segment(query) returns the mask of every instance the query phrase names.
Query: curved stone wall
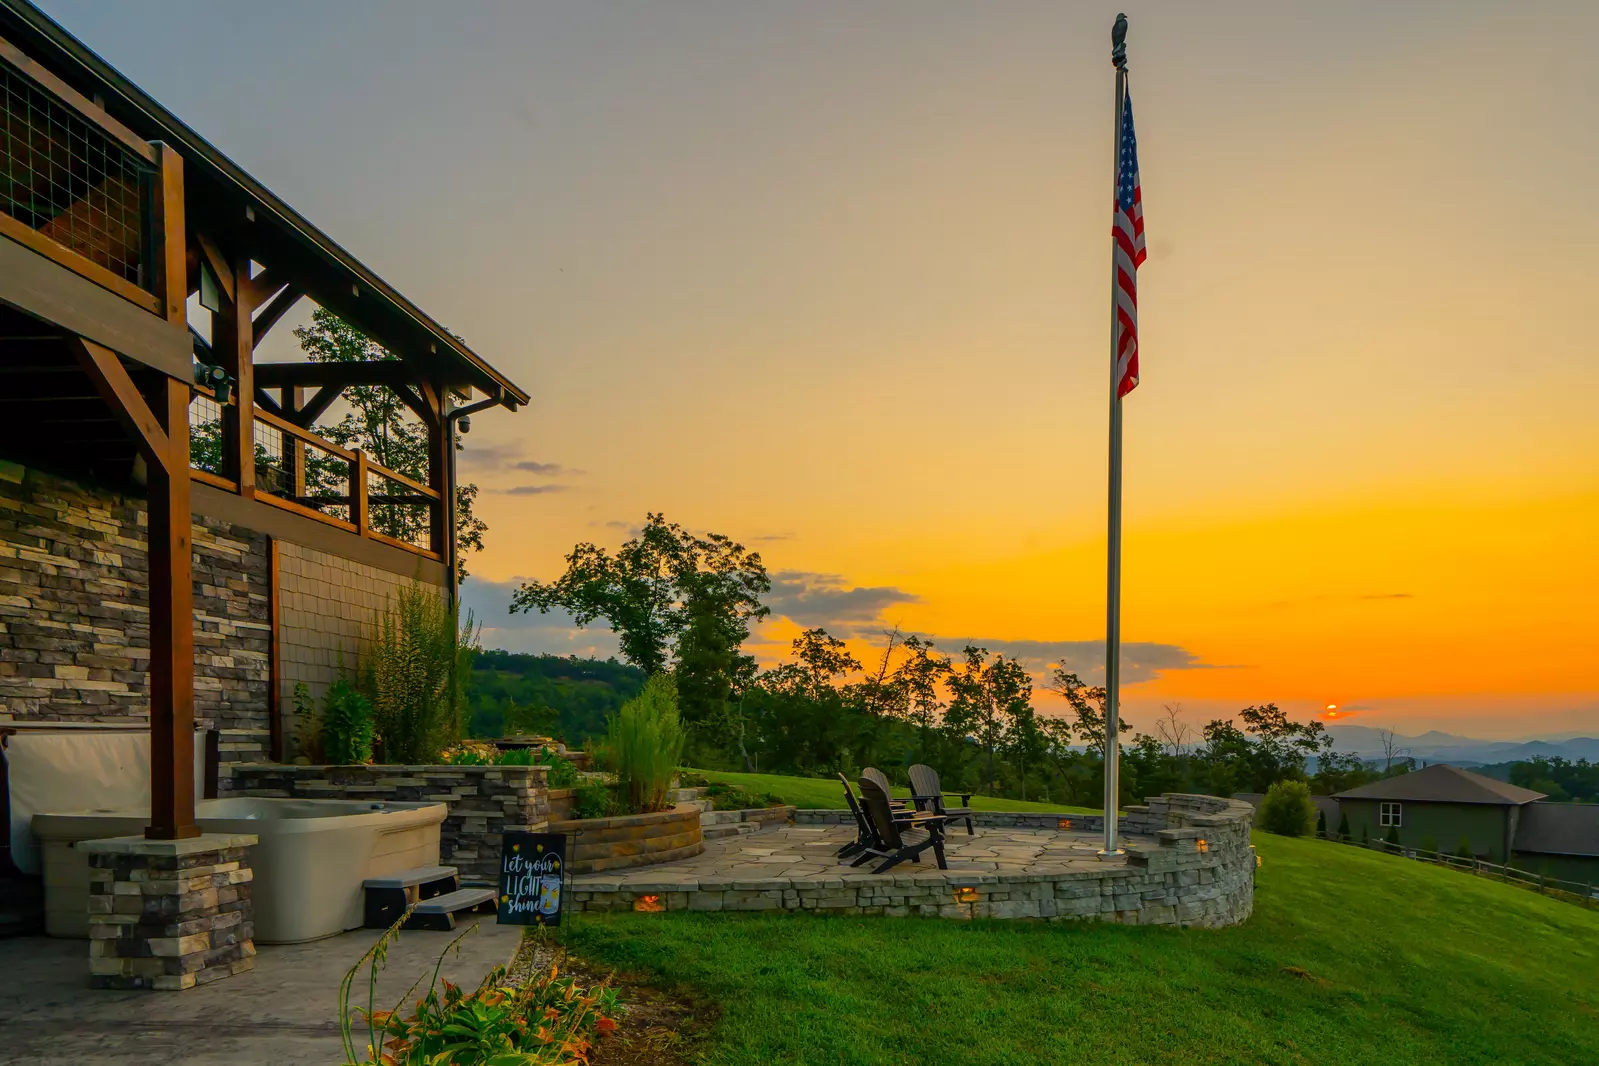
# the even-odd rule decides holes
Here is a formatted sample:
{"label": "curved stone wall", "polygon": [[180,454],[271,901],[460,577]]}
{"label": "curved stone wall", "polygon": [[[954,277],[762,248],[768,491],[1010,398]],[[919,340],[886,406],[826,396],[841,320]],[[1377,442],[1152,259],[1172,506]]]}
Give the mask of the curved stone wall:
{"label": "curved stone wall", "polygon": [[698,806],[678,804],[670,811],[596,819],[578,819],[549,822],[548,832],[569,834],[574,838],[574,850],[568,864],[573,875],[626,869],[687,859],[700,854],[704,847]]}

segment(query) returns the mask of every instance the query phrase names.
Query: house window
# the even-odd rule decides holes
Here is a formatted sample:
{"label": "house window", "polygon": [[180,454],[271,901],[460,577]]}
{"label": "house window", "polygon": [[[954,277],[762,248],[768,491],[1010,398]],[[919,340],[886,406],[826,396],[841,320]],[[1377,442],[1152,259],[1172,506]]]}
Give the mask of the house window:
{"label": "house window", "polygon": [[1397,802],[1382,802],[1380,806],[1380,825],[1384,827],[1402,827],[1402,804]]}

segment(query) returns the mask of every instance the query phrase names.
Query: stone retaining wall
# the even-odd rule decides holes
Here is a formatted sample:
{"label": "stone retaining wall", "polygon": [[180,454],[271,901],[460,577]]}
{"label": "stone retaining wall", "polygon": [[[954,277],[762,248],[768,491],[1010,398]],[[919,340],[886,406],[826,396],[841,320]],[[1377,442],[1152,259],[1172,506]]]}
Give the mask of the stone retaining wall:
{"label": "stone retaining wall", "polygon": [[[619,879],[588,875],[572,886],[576,910],[633,910],[638,899],[653,896],[650,910],[823,910],[850,915],[935,916],[962,919],[984,918],[1095,919],[1130,924],[1167,924],[1220,927],[1243,921],[1251,914],[1256,861],[1250,841],[1250,805],[1210,796],[1167,794],[1125,811],[1120,824],[1145,838],[1130,843],[1125,861],[1096,863],[1089,868],[1025,874],[924,870],[896,872],[876,877],[830,877],[739,880],[723,878]],[[1073,821],[1075,830],[1102,827],[1102,816],[1025,814],[1019,817]],[[800,812],[800,823],[826,823],[835,812]]]}
{"label": "stone retaining wall", "polygon": [[505,831],[545,832],[548,824],[547,768],[542,766],[308,766],[269,764],[235,764],[225,769],[219,790],[225,795],[447,803],[449,811],[440,831],[440,862],[458,867],[463,882],[497,883],[502,836]]}
{"label": "stone retaining wall", "polygon": [[679,803],[670,811],[607,818],[558,821],[549,823],[548,832],[572,834],[575,839],[568,867],[574,875],[632,868],[675,861],[699,855],[704,850],[699,808]]}

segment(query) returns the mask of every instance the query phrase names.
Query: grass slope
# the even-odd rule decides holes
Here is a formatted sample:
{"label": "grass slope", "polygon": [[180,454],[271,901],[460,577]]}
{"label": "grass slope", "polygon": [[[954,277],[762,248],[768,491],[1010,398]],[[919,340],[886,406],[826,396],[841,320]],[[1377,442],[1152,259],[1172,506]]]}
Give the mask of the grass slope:
{"label": "grass slope", "polygon": [[[774,794],[787,803],[806,809],[844,809],[842,787],[836,778],[805,778],[765,774],[756,774],[703,770],[690,770],[710,780],[743,786],[749,790]],[[1055,803],[1042,803],[984,796],[973,796],[972,806],[974,810],[1100,813],[1098,809],[1092,810]],[[896,787],[893,795],[909,797],[909,789]]]}
{"label": "grass slope", "polygon": [[940,1066],[1017,1066],[1037,1064],[1249,1063],[1393,1066],[1412,1063],[1573,1065],[1599,1063],[1599,913],[1449,870],[1340,845],[1260,834],[1256,908],[1251,921],[1230,930],[1206,930],[902,918],[866,919],[794,914],[581,915],[564,933],[578,954],[711,996],[724,1009],[700,1060],[712,1066],[936,1063]]}

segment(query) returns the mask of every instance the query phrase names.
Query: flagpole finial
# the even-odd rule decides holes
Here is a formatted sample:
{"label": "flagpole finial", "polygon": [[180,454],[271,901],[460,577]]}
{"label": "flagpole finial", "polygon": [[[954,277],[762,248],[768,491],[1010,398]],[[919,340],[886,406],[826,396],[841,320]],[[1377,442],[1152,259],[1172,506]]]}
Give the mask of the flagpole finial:
{"label": "flagpole finial", "polygon": [[1119,70],[1125,70],[1127,65],[1126,44],[1126,39],[1128,28],[1128,20],[1125,13],[1119,13],[1113,26],[1111,37],[1113,46],[1112,53],[1112,63]]}

